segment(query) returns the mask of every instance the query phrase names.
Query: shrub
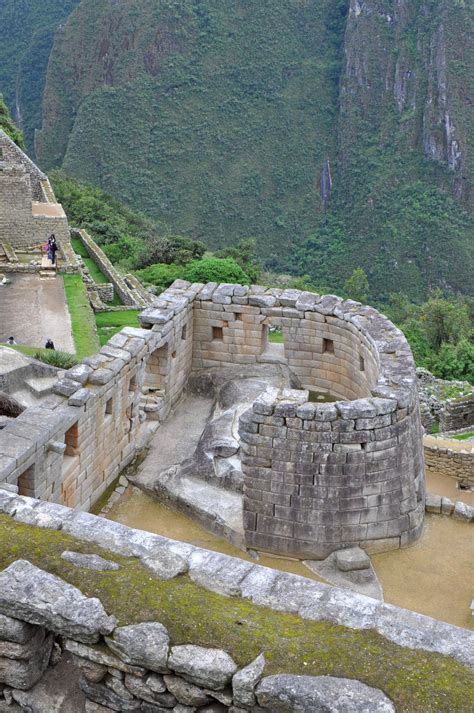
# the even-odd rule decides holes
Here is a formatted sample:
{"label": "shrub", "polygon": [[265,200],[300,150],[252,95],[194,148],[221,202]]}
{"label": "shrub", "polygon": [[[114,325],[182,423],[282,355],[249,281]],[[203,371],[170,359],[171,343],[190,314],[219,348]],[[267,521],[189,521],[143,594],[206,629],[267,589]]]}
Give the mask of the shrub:
{"label": "shrub", "polygon": [[191,282],[220,282],[244,284],[250,284],[250,278],[233,258],[229,258],[221,259],[213,257],[192,262],[184,268],[183,277]]}
{"label": "shrub", "polygon": [[57,350],[42,349],[36,351],[34,354],[34,358],[47,364],[63,369],[69,369],[76,365],[78,361],[75,356],[69,353]]}

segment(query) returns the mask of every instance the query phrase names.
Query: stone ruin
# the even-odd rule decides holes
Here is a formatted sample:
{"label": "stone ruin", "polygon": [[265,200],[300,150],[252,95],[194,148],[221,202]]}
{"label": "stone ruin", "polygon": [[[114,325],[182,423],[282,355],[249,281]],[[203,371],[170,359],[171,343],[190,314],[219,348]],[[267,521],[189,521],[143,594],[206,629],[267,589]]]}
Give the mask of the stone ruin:
{"label": "stone ruin", "polygon": [[[2,255],[11,263],[19,262],[15,251],[23,251],[35,248],[46,242],[51,233],[55,234],[59,245],[67,262],[74,262],[70,253],[69,232],[67,217],[61,205],[57,202],[48,178],[8,136],[5,132],[0,129],[0,246]],[[17,266],[24,270],[26,265]]]}
{"label": "stone ruin", "polygon": [[[287,370],[287,383],[261,387],[227,422],[228,435],[212,455],[211,474],[225,474],[218,485],[241,492],[245,547],[301,558],[321,559],[338,549],[360,545],[369,552],[408,546],[422,533],[425,505],[423,450],[414,362],[404,334],[374,309],[336,296],[226,284],[192,284],[178,280],[140,315],[142,329],[124,328],[97,353],[69,371],[53,386],[54,398],[24,412],[0,431],[0,480],[19,486],[19,493],[88,510],[143,446],[143,434],[149,422],[163,422],[178,403],[191,379],[216,371]],[[273,325],[282,329],[284,344],[279,348],[268,344],[268,332]],[[322,403],[309,400],[313,391],[332,395],[333,402]]]}

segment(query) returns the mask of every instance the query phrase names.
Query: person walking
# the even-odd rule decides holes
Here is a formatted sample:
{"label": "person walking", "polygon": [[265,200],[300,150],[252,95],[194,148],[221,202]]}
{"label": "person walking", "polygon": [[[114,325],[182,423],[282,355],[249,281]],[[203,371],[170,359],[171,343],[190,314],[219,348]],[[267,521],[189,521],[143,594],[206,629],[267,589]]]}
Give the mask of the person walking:
{"label": "person walking", "polygon": [[10,336],[7,340],[6,344],[7,343],[9,345],[16,345],[16,342],[14,336]]}
{"label": "person walking", "polygon": [[54,350],[55,348],[54,344],[51,338],[46,339],[45,348],[48,349]]}
{"label": "person walking", "polygon": [[48,238],[47,249],[48,258],[51,262],[53,266],[56,264],[56,255],[58,248],[57,242],[54,234],[50,234],[52,235]]}

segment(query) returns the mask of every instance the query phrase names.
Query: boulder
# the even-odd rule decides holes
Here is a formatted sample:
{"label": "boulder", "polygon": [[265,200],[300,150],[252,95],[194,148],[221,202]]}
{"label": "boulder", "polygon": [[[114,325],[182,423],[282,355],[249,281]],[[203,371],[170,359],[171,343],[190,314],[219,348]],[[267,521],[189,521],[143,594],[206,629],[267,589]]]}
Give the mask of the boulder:
{"label": "boulder", "polygon": [[262,678],[265,665],[265,659],[263,654],[260,654],[254,661],[247,666],[236,673],[233,677],[232,684],[234,703],[238,706],[247,706],[252,707],[256,705],[256,700],[254,692],[256,686]]}
{"label": "boulder", "polygon": [[57,633],[85,643],[97,642],[101,634],[110,634],[116,626],[116,618],[107,615],[100,601],[95,598],[87,598],[75,587],[33,565],[25,560],[17,560],[0,573],[0,613],[20,617],[27,622],[43,626]]}
{"label": "boulder", "polygon": [[390,700],[378,689],[372,688],[356,680],[326,676],[316,677],[280,674],[267,677],[263,679],[256,689],[256,694],[259,705],[265,710],[274,713],[293,713],[297,710],[301,713],[340,713],[345,710],[354,713],[395,713],[395,708]]}
{"label": "boulder", "polygon": [[336,564],[339,570],[344,572],[360,570],[370,568],[371,562],[369,557],[363,549],[359,547],[346,548],[348,549],[338,550],[336,553]]}
{"label": "boulder", "polygon": [[237,665],[227,653],[219,649],[213,649],[190,645],[181,645],[172,647],[168,663],[169,667],[194,684],[216,690],[221,690],[230,682],[237,669]]}
{"label": "boulder", "polygon": [[168,673],[167,663],[169,648],[169,637],[166,629],[162,624],[155,622],[147,622],[118,628],[114,631],[113,638],[106,637],[107,644],[114,653],[126,663],[143,667],[159,673]]}
{"label": "boulder", "polygon": [[94,554],[84,554],[72,551],[65,551],[61,554],[61,558],[77,567],[98,571],[114,571],[120,569],[120,564],[111,561]]}
{"label": "boulder", "polygon": [[210,698],[202,689],[195,685],[186,681],[180,677],[172,675],[164,675],[164,681],[168,690],[173,694],[180,704],[191,706],[201,706],[210,702]]}

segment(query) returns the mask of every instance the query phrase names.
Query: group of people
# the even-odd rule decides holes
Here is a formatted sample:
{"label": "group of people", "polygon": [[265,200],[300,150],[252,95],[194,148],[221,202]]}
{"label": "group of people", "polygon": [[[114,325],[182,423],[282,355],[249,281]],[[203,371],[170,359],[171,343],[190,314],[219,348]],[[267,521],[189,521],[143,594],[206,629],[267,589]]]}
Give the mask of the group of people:
{"label": "group of people", "polygon": [[[54,350],[55,348],[54,344],[51,338],[46,339],[45,347],[46,349],[50,349]],[[9,345],[16,345],[17,343],[14,336],[10,336],[7,340],[6,344]]]}
{"label": "group of people", "polygon": [[49,260],[51,261],[52,265],[56,265],[56,254],[58,250],[58,246],[56,240],[55,235],[51,234],[47,242],[43,247],[46,253]]}

